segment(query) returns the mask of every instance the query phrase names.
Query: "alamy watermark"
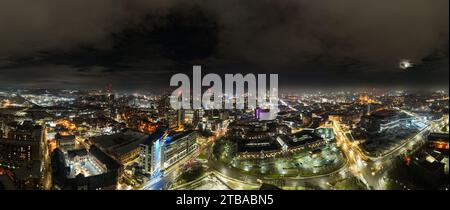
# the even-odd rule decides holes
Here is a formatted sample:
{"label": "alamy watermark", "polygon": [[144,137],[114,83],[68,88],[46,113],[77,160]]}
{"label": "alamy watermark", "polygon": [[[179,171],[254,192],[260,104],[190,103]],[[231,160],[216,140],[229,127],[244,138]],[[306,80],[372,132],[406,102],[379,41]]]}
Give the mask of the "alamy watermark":
{"label": "alamy watermark", "polygon": [[[191,81],[188,75],[180,73],[173,75],[170,80],[170,86],[179,86],[172,94],[170,98],[171,107],[176,110],[181,109],[245,109],[247,104],[247,109],[257,109],[259,115],[263,109],[265,114],[258,117],[262,120],[271,120],[276,118],[278,111],[278,74],[270,74],[269,79],[270,86],[267,90],[267,78],[266,74],[246,74],[245,76],[241,74],[225,74],[225,92],[223,92],[223,83],[220,75],[211,73],[206,75],[202,78],[201,71],[201,66],[193,66],[193,70],[192,87]],[[205,91],[202,95],[202,87],[210,87]],[[247,86],[247,91],[244,90]]]}

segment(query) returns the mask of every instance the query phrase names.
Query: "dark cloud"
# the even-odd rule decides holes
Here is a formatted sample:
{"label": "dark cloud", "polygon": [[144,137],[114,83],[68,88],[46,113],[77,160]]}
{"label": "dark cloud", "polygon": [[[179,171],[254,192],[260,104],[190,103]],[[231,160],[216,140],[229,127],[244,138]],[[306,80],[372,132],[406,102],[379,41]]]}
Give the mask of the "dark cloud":
{"label": "dark cloud", "polygon": [[[70,1],[44,0],[36,1],[13,0],[0,2],[0,71],[11,72],[28,72],[31,68],[39,69],[56,84],[60,81],[67,81],[87,87],[95,87],[100,77],[105,83],[115,83],[117,87],[136,89],[141,85],[167,85],[171,74],[175,72],[190,72],[192,64],[203,65],[209,72],[278,72],[283,84],[302,85],[340,85],[448,85],[448,64],[448,0],[371,0],[367,1],[353,0],[323,0],[319,1],[299,0],[224,0],[214,1],[196,0],[192,1],[170,0],[124,0]],[[33,84],[33,77],[7,74],[1,76],[0,81],[21,81],[14,84]],[[398,62],[405,58],[412,60],[416,66],[405,71],[398,68]],[[45,81],[38,84],[45,86]]]}

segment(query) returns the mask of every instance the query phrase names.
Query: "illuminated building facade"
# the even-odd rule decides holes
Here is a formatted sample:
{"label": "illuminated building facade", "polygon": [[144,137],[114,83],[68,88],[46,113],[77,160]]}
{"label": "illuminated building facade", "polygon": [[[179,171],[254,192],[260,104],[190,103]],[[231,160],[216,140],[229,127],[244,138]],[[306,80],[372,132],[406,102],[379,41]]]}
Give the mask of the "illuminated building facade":
{"label": "illuminated building facade", "polygon": [[394,128],[400,126],[410,127],[412,123],[413,118],[407,114],[392,110],[380,110],[382,111],[375,112],[370,115],[366,116],[362,116],[360,123],[361,127],[370,133],[374,133],[381,132],[384,130]]}
{"label": "illuminated building facade", "polygon": [[4,129],[1,133],[4,135],[0,137],[0,162],[1,166],[5,166],[9,168],[16,168],[25,165],[34,161],[40,161],[44,159],[45,145],[45,127],[38,125],[31,121],[26,121],[19,123],[14,123],[4,127]]}
{"label": "illuminated building facade", "polygon": [[164,140],[164,147],[163,154],[164,152],[163,161],[163,167],[168,168],[177,162],[198,150],[197,142],[196,141],[197,137],[197,133],[193,131],[185,131],[167,136]]}
{"label": "illuminated building facade", "polygon": [[160,165],[156,164],[159,162],[160,158],[155,156],[157,153],[160,157],[159,147],[160,149],[160,142],[164,136],[165,132],[163,129],[159,129],[156,131],[151,135],[149,137],[145,142],[140,145],[140,149],[139,164],[141,166],[143,174],[152,174],[156,171],[160,169]]}
{"label": "illuminated building facade", "polygon": [[150,173],[154,175],[159,173],[161,171],[166,170],[183,159],[198,152],[197,136],[198,136],[197,132],[190,130],[186,130],[188,131],[184,131],[166,134],[160,138],[156,138],[153,142],[151,148],[151,154]]}
{"label": "illuminated building facade", "polygon": [[74,150],[75,148],[75,135],[63,135],[58,133],[58,134],[55,135],[56,143],[56,145],[60,148],[65,150],[66,151]]}
{"label": "illuminated building facade", "polygon": [[53,189],[74,190],[111,190],[116,189],[119,178],[122,170],[122,166],[118,161],[111,157],[93,144],[88,150],[83,149],[70,151],[66,154],[61,150],[57,149],[52,153],[51,157],[52,177]]}

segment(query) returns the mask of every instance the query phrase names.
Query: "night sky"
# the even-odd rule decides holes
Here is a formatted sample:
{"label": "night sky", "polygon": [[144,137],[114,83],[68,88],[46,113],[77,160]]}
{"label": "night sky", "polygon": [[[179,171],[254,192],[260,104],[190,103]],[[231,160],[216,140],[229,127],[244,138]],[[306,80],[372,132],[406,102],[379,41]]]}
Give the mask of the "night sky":
{"label": "night sky", "polygon": [[[169,87],[169,78],[175,73],[192,71],[192,65],[203,65],[203,73],[278,73],[281,86],[306,88],[353,87],[448,87],[449,81],[449,0],[315,0],[194,0],[190,1],[160,0],[83,0],[71,1],[49,0],[1,0],[0,8],[0,88],[14,87],[21,88],[105,88],[110,83],[115,90],[145,90]],[[404,59],[411,60],[413,67],[405,69],[399,68],[399,62]]]}

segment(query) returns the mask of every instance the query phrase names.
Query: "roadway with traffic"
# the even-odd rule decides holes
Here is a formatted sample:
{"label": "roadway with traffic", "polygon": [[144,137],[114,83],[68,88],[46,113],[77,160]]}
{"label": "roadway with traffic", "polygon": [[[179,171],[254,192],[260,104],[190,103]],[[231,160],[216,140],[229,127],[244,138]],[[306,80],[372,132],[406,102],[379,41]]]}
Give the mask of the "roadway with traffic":
{"label": "roadway with traffic", "polygon": [[[332,120],[333,124],[333,128],[338,146],[345,155],[347,160],[346,164],[337,170],[330,173],[316,176],[306,177],[283,177],[271,179],[242,173],[239,169],[234,168],[219,161],[212,154],[213,143],[216,137],[206,145],[201,148],[201,152],[205,153],[208,160],[205,166],[211,171],[229,179],[237,180],[252,185],[264,182],[279,186],[292,187],[301,187],[308,188],[308,186],[319,187],[322,189],[333,189],[329,182],[340,180],[353,176],[360,180],[365,185],[367,189],[385,189],[384,179],[387,171],[391,169],[394,158],[404,155],[409,151],[413,151],[420,147],[425,141],[427,136],[430,132],[437,131],[448,121],[448,114],[441,119],[434,121],[428,121],[425,127],[412,137],[402,141],[398,146],[382,155],[376,156],[371,156],[362,149],[357,142],[349,138],[350,131],[342,129],[340,122],[336,120]],[[183,160],[161,175],[152,179],[141,188],[145,190],[156,189],[168,189],[180,173],[180,166],[187,161]],[[195,159],[196,155],[187,159],[188,160]],[[226,127],[221,134],[225,135]]]}

